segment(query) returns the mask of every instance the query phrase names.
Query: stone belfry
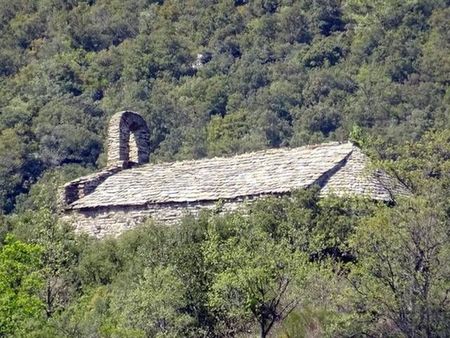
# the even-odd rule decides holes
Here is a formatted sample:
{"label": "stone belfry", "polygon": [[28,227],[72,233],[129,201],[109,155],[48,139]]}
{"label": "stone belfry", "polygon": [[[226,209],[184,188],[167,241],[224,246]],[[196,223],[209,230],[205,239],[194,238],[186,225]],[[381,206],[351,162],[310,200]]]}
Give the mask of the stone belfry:
{"label": "stone belfry", "polygon": [[108,167],[115,166],[127,166],[131,164],[141,164],[148,163],[149,159],[149,129],[143,117],[138,113],[130,111],[122,111],[113,115],[110,120],[108,130],[108,141],[107,145],[108,149],[108,156],[107,163]]}

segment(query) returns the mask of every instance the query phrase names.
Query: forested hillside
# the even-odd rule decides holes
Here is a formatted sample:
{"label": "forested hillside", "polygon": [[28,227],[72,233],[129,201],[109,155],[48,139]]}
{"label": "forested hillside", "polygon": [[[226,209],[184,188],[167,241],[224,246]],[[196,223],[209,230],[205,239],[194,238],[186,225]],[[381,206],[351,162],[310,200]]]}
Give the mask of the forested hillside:
{"label": "forested hillside", "polygon": [[[442,337],[450,335],[450,87],[450,3],[445,0],[172,0],[7,0],[0,1],[0,336],[23,337],[218,337],[272,335],[285,337],[322,336],[359,336]],[[331,140],[354,140],[379,165],[410,187],[411,197],[389,206],[366,201],[328,198],[319,201],[316,190],[300,192],[290,200],[271,199],[253,206],[249,216],[204,214],[200,219],[186,218],[181,226],[172,228],[150,222],[119,238],[98,242],[74,234],[70,227],[57,221],[56,189],[64,182],[105,165],[104,141],[109,116],[126,108],[142,113],[151,130],[151,162],[227,155],[271,147],[297,146]]]}
{"label": "forested hillside", "polygon": [[[116,111],[130,109],[142,112],[151,127],[152,159],[178,159],[230,154],[268,147],[295,146],[327,140],[344,140],[354,125],[365,128],[392,144],[418,139],[427,129],[448,127],[449,81],[449,32],[450,10],[446,1],[363,1],[359,0],[172,1],[131,0],[126,1],[21,0],[10,3],[3,0],[0,10],[0,203],[4,212],[12,211],[16,195],[26,191],[46,170],[70,164],[94,167],[104,164],[103,143],[107,118]],[[198,54],[203,54],[199,66],[195,66]]]}

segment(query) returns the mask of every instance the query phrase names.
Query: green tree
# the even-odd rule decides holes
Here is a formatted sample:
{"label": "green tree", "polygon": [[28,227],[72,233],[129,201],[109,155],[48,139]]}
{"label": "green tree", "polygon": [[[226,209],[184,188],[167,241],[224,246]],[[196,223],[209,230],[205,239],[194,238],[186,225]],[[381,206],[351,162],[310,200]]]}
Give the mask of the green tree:
{"label": "green tree", "polygon": [[11,235],[7,235],[5,243],[0,250],[0,336],[25,334],[35,324],[43,319],[44,304],[39,295],[41,289],[44,282],[40,272],[41,266],[42,249],[39,245],[33,244],[27,244],[16,239]]}
{"label": "green tree", "polygon": [[48,319],[66,307],[72,295],[75,291],[75,286],[78,281],[79,277],[75,276],[75,267],[82,244],[82,240],[76,240],[72,227],[58,219],[58,195],[57,190],[63,180],[68,176],[79,174],[78,168],[71,168],[67,167],[66,170],[47,174],[40,183],[35,185],[28,197],[19,199],[18,214],[11,215],[8,220],[15,236],[25,241],[38,245],[41,249],[41,260],[42,266],[40,272],[44,284],[40,294]]}
{"label": "green tree", "polygon": [[259,324],[260,337],[266,337],[276,323],[284,319],[298,304],[302,296],[301,291],[301,285],[309,267],[305,255],[301,252],[292,248],[287,240],[276,240],[268,233],[240,217],[231,217],[227,219],[230,235],[224,238],[220,236],[221,231],[212,226],[208,233],[208,238],[204,245],[205,259],[213,276],[209,296],[209,305],[219,315],[234,323],[230,325],[246,325],[245,319],[252,319]]}
{"label": "green tree", "polygon": [[358,258],[358,262],[349,276],[350,281],[356,291],[355,297],[360,311],[366,315],[366,319],[370,324],[369,331],[376,335],[397,331],[408,337],[417,336],[424,336],[428,337],[445,335],[448,330],[450,304],[448,297],[450,290],[450,265],[449,256],[450,250],[448,234],[449,223],[444,204],[434,201],[427,201],[418,197],[403,201],[395,208],[382,207],[374,216],[364,221],[358,229],[351,242]]}
{"label": "green tree", "polygon": [[26,191],[34,180],[35,175],[41,171],[40,164],[30,152],[35,148],[33,144],[30,144],[30,131],[26,128],[18,127],[20,128],[10,128],[0,131],[0,209],[7,212],[11,212],[14,206],[16,196]]}
{"label": "green tree", "polygon": [[123,293],[123,297],[118,297],[113,300],[112,307],[117,316],[120,312],[120,318],[119,322],[125,328],[129,327],[142,332],[142,335],[148,337],[179,337],[180,335],[187,336],[189,328],[192,319],[188,314],[183,313],[183,309],[186,305],[184,284],[177,276],[174,267],[161,267],[149,268],[145,269],[141,279],[130,288],[128,292]]}
{"label": "green tree", "polygon": [[48,208],[42,207],[36,211],[25,212],[13,220],[12,225],[14,232],[28,238],[29,241],[37,244],[42,250],[42,255],[41,259],[42,263],[41,276],[45,284],[41,293],[41,297],[45,306],[46,314],[48,318],[52,317],[55,313],[64,309],[74,291],[74,287],[73,283],[77,281],[72,279],[73,270],[78,254],[78,245],[74,237],[73,230],[70,226],[59,221],[53,211]]}
{"label": "green tree", "polygon": [[[349,242],[358,260],[355,266],[351,268],[349,279],[356,293],[352,293],[360,316],[355,322],[360,321],[365,329],[374,334],[385,334],[393,331],[408,337],[417,335],[429,337],[445,335],[448,329],[450,303],[448,299],[450,288],[449,280],[450,274],[449,265],[450,249],[448,238],[449,220],[448,205],[450,196],[448,192],[449,180],[450,139],[447,131],[426,133],[418,142],[405,144],[400,150],[388,149],[383,155],[388,157],[381,164],[400,178],[411,190],[413,194],[399,199],[394,207],[381,206],[371,215],[363,219]],[[395,156],[397,161],[393,161],[389,156]]]}

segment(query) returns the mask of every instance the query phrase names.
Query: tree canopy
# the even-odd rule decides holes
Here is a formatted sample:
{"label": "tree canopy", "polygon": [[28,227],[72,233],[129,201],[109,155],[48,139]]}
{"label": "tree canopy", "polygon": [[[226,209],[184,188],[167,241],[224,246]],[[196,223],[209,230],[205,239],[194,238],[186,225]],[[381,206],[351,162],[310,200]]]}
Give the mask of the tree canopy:
{"label": "tree canopy", "polygon": [[294,146],[331,140],[344,140],[355,125],[394,144],[417,141],[427,130],[445,128],[450,122],[448,108],[449,39],[447,25],[450,12],[446,1],[376,1],[337,0],[204,1],[101,0],[45,1],[21,0],[12,4],[0,4],[0,206],[4,212],[12,212],[16,196],[26,191],[45,171],[71,164],[79,164],[92,168],[104,165],[104,141],[108,118],[118,110],[129,109],[141,112],[150,126],[152,159],[182,159],[238,153],[267,147]]}
{"label": "tree canopy", "polygon": [[[447,0],[234,0],[19,0],[0,3],[0,337],[241,337],[246,336],[323,337],[444,337],[450,333],[450,208],[450,81],[450,6]],[[408,187],[412,194],[389,205],[357,198],[320,198],[314,186],[285,198],[267,198],[223,216],[218,209],[193,217],[188,215],[177,225],[169,226],[149,220],[120,236],[99,241],[74,233],[72,227],[58,220],[57,190],[64,182],[104,167],[107,119],[115,112],[127,109],[141,112],[150,128],[150,161],[176,160],[226,155],[273,147],[297,146],[331,140],[351,140],[368,154],[376,167],[387,171]]]}

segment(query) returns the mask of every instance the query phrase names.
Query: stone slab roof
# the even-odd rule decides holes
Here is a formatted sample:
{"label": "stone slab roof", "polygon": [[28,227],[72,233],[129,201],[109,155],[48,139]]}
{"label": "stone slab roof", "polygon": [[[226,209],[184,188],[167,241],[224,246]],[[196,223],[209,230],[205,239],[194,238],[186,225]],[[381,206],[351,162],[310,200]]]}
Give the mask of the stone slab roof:
{"label": "stone slab roof", "polygon": [[[351,194],[363,195],[373,199],[389,201],[395,193],[403,193],[406,189],[392,183],[391,179],[383,173],[369,171],[368,166],[369,160],[358,148],[349,143],[327,143],[318,145],[295,148],[284,148],[261,151],[228,157],[155,164],[146,164],[115,172],[97,180],[94,188],[90,188],[88,192],[68,204],[68,209],[83,209],[114,206],[125,206],[167,203],[192,203],[204,201],[224,200],[274,194],[281,194],[316,184],[321,185],[323,194],[333,193],[338,195]],[[67,184],[66,187],[86,181],[83,177]]]}

